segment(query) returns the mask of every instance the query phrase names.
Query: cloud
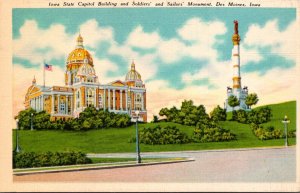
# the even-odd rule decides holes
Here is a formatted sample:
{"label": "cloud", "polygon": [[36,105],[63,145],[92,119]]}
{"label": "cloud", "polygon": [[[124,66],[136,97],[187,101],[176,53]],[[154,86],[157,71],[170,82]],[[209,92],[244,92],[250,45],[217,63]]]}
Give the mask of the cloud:
{"label": "cloud", "polygon": [[185,22],[183,26],[181,28],[177,30],[177,32],[183,40],[191,41],[193,42],[197,42],[201,44],[205,44],[210,46],[214,44],[216,40],[216,36],[224,34],[227,30],[225,25],[223,22],[217,21],[211,21],[207,22],[203,21],[199,18],[192,18]]}
{"label": "cloud", "polygon": [[127,62],[128,67],[127,65],[128,71],[131,63],[134,59],[134,61],[136,65],[136,70],[141,74],[142,78],[142,80],[146,81],[149,79],[153,78],[156,73],[158,69],[158,65],[155,61],[157,57],[156,53],[144,54],[139,53],[138,51],[134,51],[130,45],[124,44],[121,45],[117,43],[113,43],[115,44],[112,44],[108,51],[108,54],[113,55],[121,56],[125,62],[126,60]]}
{"label": "cloud", "polygon": [[297,56],[296,51],[296,46],[295,41],[297,38],[296,34],[297,28],[296,21],[290,23],[284,30],[280,30],[279,27],[278,20],[276,19],[267,22],[264,26],[260,26],[257,24],[252,24],[249,29],[245,36],[244,42],[246,46],[257,48],[262,48],[271,47],[271,53],[279,55],[295,61]]}
{"label": "cloud", "polygon": [[84,44],[89,47],[95,49],[96,49],[99,43],[102,42],[108,42],[113,43],[114,41],[114,32],[112,28],[110,27],[104,27],[100,26],[98,22],[94,19],[91,19],[81,25],[80,26],[80,32],[83,37],[87,37],[85,38],[84,39]]}
{"label": "cloud", "polygon": [[28,60],[33,64],[39,64],[43,62],[43,60],[58,59],[65,57],[65,50],[71,50],[71,44],[70,43],[72,39],[71,35],[66,33],[65,26],[59,24],[55,24],[51,25],[48,29],[40,29],[36,21],[34,20],[26,20],[24,24],[20,29],[20,38],[13,40],[13,56],[27,60]]}
{"label": "cloud", "polygon": [[149,49],[156,48],[156,47],[159,43],[162,40],[157,32],[145,33],[141,25],[140,25],[134,29],[129,35],[126,43],[128,46],[140,48],[145,49]]}

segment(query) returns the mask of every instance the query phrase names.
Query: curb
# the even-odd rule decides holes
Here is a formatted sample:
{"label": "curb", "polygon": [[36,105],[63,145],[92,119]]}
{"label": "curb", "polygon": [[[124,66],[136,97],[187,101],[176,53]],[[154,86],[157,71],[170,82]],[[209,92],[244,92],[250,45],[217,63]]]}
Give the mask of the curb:
{"label": "curb", "polygon": [[[157,155],[164,154],[189,153],[199,153],[214,152],[218,152],[237,151],[245,151],[260,150],[277,149],[294,148],[297,146],[295,145],[289,145],[288,147],[282,146],[269,146],[259,147],[241,148],[236,148],[220,149],[202,150],[196,150],[178,151],[174,151],[156,152],[143,152],[143,156],[147,156],[147,155],[151,156],[158,157]],[[87,157],[95,157],[98,155],[107,156],[114,157],[114,154],[123,154],[121,153],[98,153],[100,154],[94,153],[87,153]],[[127,157],[125,156],[115,156],[118,157]],[[135,156],[135,153],[132,153],[133,156]],[[124,154],[130,154],[125,152],[124,152]],[[182,157],[185,158],[189,158],[187,157]],[[102,156],[98,156],[100,157]],[[164,157],[163,155],[162,157]]]}
{"label": "curb", "polygon": [[110,169],[118,168],[135,167],[153,165],[164,164],[168,164],[177,163],[194,161],[194,159],[192,158],[185,158],[182,160],[174,160],[168,161],[154,162],[135,164],[137,163],[131,163],[119,165],[98,166],[94,166],[81,168],[72,168],[47,170],[31,171],[17,172],[15,172],[12,174],[18,176],[35,174],[50,173],[71,172],[78,171],[91,170]]}

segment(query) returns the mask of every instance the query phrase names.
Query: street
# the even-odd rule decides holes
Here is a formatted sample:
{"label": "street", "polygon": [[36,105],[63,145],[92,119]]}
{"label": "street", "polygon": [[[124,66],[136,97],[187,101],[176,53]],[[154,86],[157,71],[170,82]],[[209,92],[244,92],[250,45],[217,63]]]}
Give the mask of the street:
{"label": "street", "polygon": [[[13,176],[15,182],[31,181],[38,182],[56,181],[65,182],[75,181],[76,182],[178,182],[206,182],[292,182],[296,181],[296,147],[290,147],[288,148],[242,149],[234,150],[221,150],[201,151],[179,152],[153,153],[143,153],[141,157],[150,157],[154,156],[161,157],[191,157],[196,161],[177,163],[142,166],[121,168],[105,169],[65,172],[36,174]],[[134,156],[134,154],[103,154],[94,156],[106,157],[126,157]]]}

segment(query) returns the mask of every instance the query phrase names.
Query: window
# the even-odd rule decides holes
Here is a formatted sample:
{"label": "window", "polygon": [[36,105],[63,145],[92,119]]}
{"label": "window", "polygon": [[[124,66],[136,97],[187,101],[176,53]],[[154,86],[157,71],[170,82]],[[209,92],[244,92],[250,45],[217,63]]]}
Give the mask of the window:
{"label": "window", "polygon": [[65,112],[65,103],[61,103],[60,106],[60,114],[64,114]]}
{"label": "window", "polygon": [[80,106],[80,91],[78,90],[76,94],[76,105],[78,109]]}
{"label": "window", "polygon": [[87,106],[95,106],[94,101],[94,90],[91,88],[89,88],[87,92],[87,97],[86,102],[87,100]]}
{"label": "window", "polygon": [[103,108],[103,105],[102,96],[103,95],[99,94],[98,105],[99,103],[99,108]]}

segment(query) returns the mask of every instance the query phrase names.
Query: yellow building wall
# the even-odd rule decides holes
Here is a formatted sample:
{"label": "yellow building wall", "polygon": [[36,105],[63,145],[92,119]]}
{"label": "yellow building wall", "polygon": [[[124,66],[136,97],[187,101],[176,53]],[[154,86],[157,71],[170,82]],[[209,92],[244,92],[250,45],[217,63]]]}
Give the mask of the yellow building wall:
{"label": "yellow building wall", "polygon": [[80,98],[82,106],[85,107],[86,106],[85,102],[85,98],[86,94],[85,91],[85,87],[81,87],[80,89],[81,93],[81,100]]}

